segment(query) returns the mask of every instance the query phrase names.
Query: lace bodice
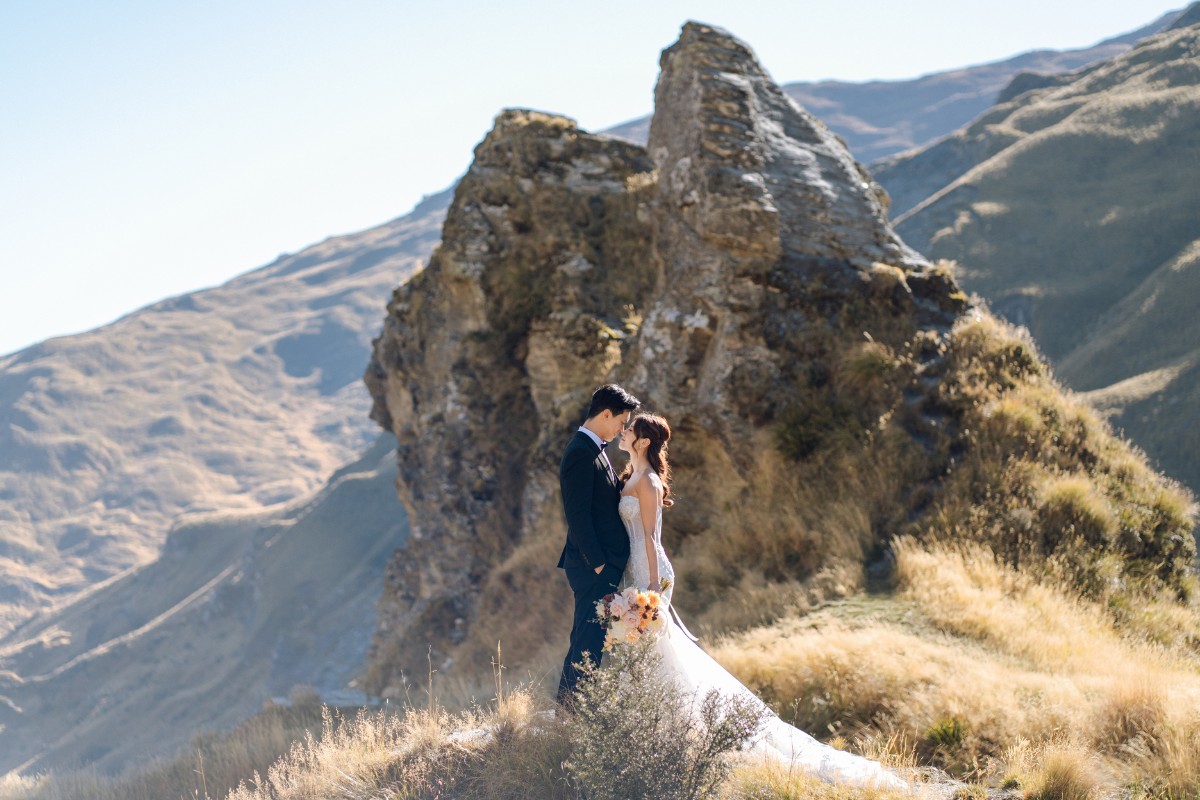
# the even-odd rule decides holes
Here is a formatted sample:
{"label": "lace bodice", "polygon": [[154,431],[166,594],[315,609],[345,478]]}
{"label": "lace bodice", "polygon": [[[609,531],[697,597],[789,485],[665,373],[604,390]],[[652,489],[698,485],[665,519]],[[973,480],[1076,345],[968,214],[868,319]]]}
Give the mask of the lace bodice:
{"label": "lace bodice", "polygon": [[[630,555],[622,578],[621,587],[635,586],[641,589],[659,587],[650,587],[650,571],[645,542],[646,536],[642,520],[640,501],[635,496],[621,496],[618,509],[630,535]],[[670,578],[671,584],[667,590],[662,592],[663,598],[669,602],[674,589],[674,571],[661,542],[662,512],[661,506],[657,511],[655,521],[655,530],[651,533],[653,545],[657,554],[659,578]]]}

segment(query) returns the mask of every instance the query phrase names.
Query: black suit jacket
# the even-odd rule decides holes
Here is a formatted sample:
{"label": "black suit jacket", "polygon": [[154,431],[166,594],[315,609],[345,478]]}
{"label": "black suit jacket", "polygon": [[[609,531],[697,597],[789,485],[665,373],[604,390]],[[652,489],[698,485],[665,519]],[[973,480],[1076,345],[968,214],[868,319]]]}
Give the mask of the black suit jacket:
{"label": "black suit jacket", "polygon": [[629,538],[618,511],[620,487],[595,442],[582,431],[577,431],[565,449],[560,466],[560,485],[567,529],[565,545],[558,563],[559,568],[595,568],[608,563],[623,571],[629,556]]}

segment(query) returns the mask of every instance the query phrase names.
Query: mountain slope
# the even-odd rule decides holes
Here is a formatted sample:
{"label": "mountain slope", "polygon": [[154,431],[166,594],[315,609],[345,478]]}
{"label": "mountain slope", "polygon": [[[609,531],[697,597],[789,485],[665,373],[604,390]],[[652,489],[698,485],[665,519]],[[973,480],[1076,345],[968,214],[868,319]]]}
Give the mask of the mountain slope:
{"label": "mountain slope", "polygon": [[372,439],[364,413],[369,403],[358,380],[388,291],[419,268],[436,243],[449,193],[428,198],[409,215],[362,233],[332,238],[214,288],[163,301],[92,332],[48,341],[0,359],[0,633],[36,609],[154,557],[174,519],[187,512],[252,510],[300,497],[316,488],[337,467],[362,451]]}
{"label": "mountain slope", "polygon": [[1072,388],[1093,393],[1120,426],[1177,478],[1200,486],[1195,400],[1196,317],[1187,298],[1195,296],[1200,225],[1200,25],[1161,33],[1122,56],[1084,70],[1057,85],[1031,90],[995,107],[966,129],[925,150],[898,158],[875,173],[896,198],[915,197],[933,185],[938,189],[897,218],[898,231],[932,256],[957,261],[964,286],[985,296],[999,313],[1029,328]]}
{"label": "mountain slope", "polygon": [[149,758],[170,755],[199,731],[228,728],[244,720],[270,699],[284,697],[296,686],[312,686],[327,703],[363,703],[365,696],[349,686],[362,672],[374,621],[373,609],[388,558],[407,538],[407,519],[394,499],[395,455],[393,438],[385,435],[356,462],[336,472],[321,491],[279,510],[255,514],[223,514],[198,517],[173,529],[158,559],[92,591],[60,609],[33,617],[0,641],[0,774],[19,768],[30,773],[84,766],[110,772]]}

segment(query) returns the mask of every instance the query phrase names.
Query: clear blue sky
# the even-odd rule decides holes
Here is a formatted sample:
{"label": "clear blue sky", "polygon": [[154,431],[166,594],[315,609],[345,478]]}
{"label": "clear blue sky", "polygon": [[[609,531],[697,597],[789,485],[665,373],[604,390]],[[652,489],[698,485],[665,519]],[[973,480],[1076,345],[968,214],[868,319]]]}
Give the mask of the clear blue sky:
{"label": "clear blue sky", "polygon": [[89,329],[163,297],[218,283],[331,235],[361,230],[405,213],[424,195],[448,186],[469,164],[472,150],[503,106],[523,106],[564,113],[594,131],[650,112],[658,57],[688,18],[723,26],[750,44],[777,81],[896,79],[1006,57],[1029,49],[1082,47],[1148,23],[1184,0],[1013,0],[1003,3],[955,0],[759,2],[755,0],[536,2],[305,0],[110,1],[0,0],[0,354],[52,336]]}

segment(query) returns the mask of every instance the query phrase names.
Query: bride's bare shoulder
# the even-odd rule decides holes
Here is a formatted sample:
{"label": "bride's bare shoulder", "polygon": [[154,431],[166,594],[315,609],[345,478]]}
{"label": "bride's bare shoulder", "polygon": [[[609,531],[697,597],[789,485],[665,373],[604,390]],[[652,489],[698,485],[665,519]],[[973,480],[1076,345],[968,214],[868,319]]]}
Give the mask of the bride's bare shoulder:
{"label": "bride's bare shoulder", "polygon": [[641,497],[651,500],[661,498],[663,491],[662,483],[660,478],[657,473],[652,470],[647,470],[645,475],[637,483],[634,487],[634,493]]}

